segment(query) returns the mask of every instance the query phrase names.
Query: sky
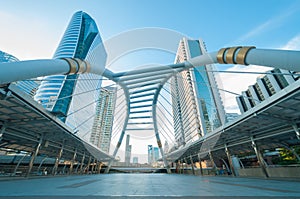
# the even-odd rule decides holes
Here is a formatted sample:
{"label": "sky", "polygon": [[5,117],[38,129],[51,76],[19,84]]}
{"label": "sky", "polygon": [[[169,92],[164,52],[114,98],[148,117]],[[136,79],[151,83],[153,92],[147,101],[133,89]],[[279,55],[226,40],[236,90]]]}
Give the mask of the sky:
{"label": "sky", "polygon": [[[233,0],[224,1],[220,0],[190,0],[185,1],[179,0],[154,0],[150,1],[142,0],[123,0],[99,1],[92,0],[88,1],[76,0],[53,0],[49,1],[41,0],[12,0],[6,1],[2,0],[0,10],[0,50],[11,54],[22,60],[51,58],[61,38],[72,15],[77,11],[81,10],[87,13],[96,21],[108,53],[108,66],[115,71],[120,71],[152,64],[166,64],[173,63],[179,39],[183,36],[195,39],[204,39],[208,52],[216,51],[223,47],[241,45],[251,45],[261,48],[300,50],[300,0],[253,0],[249,1]],[[219,73],[221,81],[219,86],[228,91],[239,93],[255,82],[257,75],[232,74],[228,73]],[[218,70],[250,71],[265,71],[270,69],[260,66],[216,65]],[[221,93],[225,107],[227,112],[238,112],[234,94]],[[142,46],[143,50],[137,48],[131,39],[136,37],[149,40],[153,45],[144,42]],[[123,49],[125,43],[127,47]]]}

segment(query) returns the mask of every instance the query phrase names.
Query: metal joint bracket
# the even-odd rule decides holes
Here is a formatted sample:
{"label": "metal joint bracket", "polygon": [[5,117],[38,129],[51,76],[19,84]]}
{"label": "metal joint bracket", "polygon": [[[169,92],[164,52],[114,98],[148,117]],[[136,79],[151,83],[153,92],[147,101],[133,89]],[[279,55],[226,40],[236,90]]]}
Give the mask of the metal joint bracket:
{"label": "metal joint bracket", "polygon": [[253,46],[248,46],[250,47],[242,47],[238,52],[236,56],[236,62],[237,64],[248,65],[245,60],[246,60],[246,57],[248,53],[251,49],[255,49],[257,47]]}

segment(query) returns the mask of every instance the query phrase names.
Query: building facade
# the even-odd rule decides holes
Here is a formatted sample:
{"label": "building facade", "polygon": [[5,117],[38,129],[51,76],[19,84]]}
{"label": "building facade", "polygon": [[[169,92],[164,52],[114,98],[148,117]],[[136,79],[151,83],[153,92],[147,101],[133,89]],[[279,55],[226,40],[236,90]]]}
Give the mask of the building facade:
{"label": "building facade", "polygon": [[274,69],[267,72],[268,74],[257,78],[256,84],[248,86],[247,90],[242,92],[242,94],[236,97],[237,102],[241,113],[243,113],[254,107],[263,101],[268,98],[285,88],[299,79],[299,76],[297,76],[293,75],[293,72],[287,70],[279,69]]}
{"label": "building facade", "polygon": [[148,162],[149,164],[153,164],[157,162],[157,161],[160,157],[159,148],[157,147],[153,147],[153,145],[148,145]]}
{"label": "building facade", "polygon": [[97,146],[98,147],[105,152],[109,153],[113,123],[114,117],[114,113],[116,101],[116,87],[104,87],[106,88],[101,88],[101,89],[96,107],[96,115],[94,119],[92,131],[90,138],[90,142]]}
{"label": "building facade", "polygon": [[130,136],[129,133],[126,137],[126,141],[125,152],[125,165],[128,166],[130,165],[131,156],[131,152],[132,146],[128,143],[130,143]]}
{"label": "building facade", "polygon": [[[175,75],[170,81],[171,86],[172,102],[175,139],[179,147],[187,143],[192,142],[209,133],[226,122],[225,113],[214,74],[211,71],[215,70],[213,65],[206,65],[204,66],[196,66],[193,68]],[[206,53],[206,49],[202,40],[191,40],[183,37],[179,44],[175,59],[175,63],[180,63],[192,58]]]}
{"label": "building facade", "polygon": [[[91,133],[96,109],[96,104],[101,86],[101,76],[93,74],[77,74],[75,75],[57,75],[44,77],[42,82],[38,89],[35,99],[69,126],[80,136],[88,135]],[[93,64],[97,60],[98,67],[105,67],[106,59],[107,55],[95,21],[87,14],[81,11],[77,11],[73,16],[53,57],[54,59],[70,57],[84,59]]]}

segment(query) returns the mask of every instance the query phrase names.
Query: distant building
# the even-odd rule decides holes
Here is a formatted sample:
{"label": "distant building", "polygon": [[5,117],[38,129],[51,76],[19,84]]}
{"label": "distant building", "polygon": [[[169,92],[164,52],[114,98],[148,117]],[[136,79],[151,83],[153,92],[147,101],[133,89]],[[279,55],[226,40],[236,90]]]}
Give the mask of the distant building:
{"label": "distant building", "polygon": [[130,165],[131,153],[131,148],[132,148],[130,144],[129,145],[130,141],[130,135],[127,135],[126,139],[125,154],[125,162],[126,166],[129,166]]}
{"label": "distant building", "polygon": [[138,164],[138,157],[133,157],[133,162],[134,164]]}
{"label": "distant building", "polygon": [[[12,83],[14,84],[20,89],[30,96],[33,97],[35,94],[39,85],[39,83],[38,81],[29,79],[30,80],[26,80],[14,82]],[[15,57],[7,53],[0,51],[0,62],[5,63],[14,62],[18,62],[19,60]]]}
{"label": "distant building", "polygon": [[153,146],[152,145],[148,145],[148,163],[151,164],[152,164],[153,160],[152,156],[153,157],[152,151],[153,153]]}
{"label": "distant building", "polygon": [[151,164],[155,163],[160,157],[159,148],[157,147],[153,147],[152,145],[148,145],[148,163]]}
{"label": "distant building", "polygon": [[275,69],[268,71],[268,74],[260,77],[259,77],[254,85],[250,85],[246,91],[243,91],[241,95],[236,97],[237,102],[241,113],[243,113],[254,107],[266,99],[270,97],[281,90],[298,80],[299,77],[293,75],[293,72],[287,70],[279,69]]}
{"label": "distant building", "polygon": [[[194,141],[224,124],[226,120],[224,108],[221,99],[214,72],[209,72],[214,70],[214,65],[205,65],[203,66],[196,66],[193,68],[182,72],[174,76],[170,81],[171,85],[172,101],[173,116],[175,137],[178,147]],[[192,58],[206,53],[206,48],[204,42],[201,40],[191,40],[184,37],[179,43],[179,44],[175,59],[175,63],[180,63]]]}
{"label": "distant building", "polygon": [[153,147],[153,162],[157,162],[157,161],[160,157],[159,148],[157,147]]}
{"label": "distant building", "polygon": [[164,154],[168,153],[169,151],[169,145],[167,141],[165,141],[164,148]]}
{"label": "distant building", "polygon": [[106,88],[102,88],[98,97],[98,101],[96,107],[96,115],[94,119],[91,136],[90,137],[90,142],[97,146],[102,150],[108,153],[109,153],[110,144],[111,140],[112,128],[113,124],[114,114],[116,99],[116,88],[114,87],[104,87]]}

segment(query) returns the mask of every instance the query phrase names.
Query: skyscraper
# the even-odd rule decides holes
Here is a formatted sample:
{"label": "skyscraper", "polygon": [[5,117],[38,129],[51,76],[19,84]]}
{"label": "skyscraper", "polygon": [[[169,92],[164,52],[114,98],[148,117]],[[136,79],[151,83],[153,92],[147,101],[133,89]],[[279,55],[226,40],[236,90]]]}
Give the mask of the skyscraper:
{"label": "skyscraper", "polygon": [[152,145],[148,145],[148,163],[151,164],[155,163],[159,158],[160,157],[159,154],[159,148],[157,147],[153,147]]}
{"label": "skyscraper", "polygon": [[116,87],[104,87],[106,88],[101,88],[96,108],[96,116],[95,116],[91,135],[90,140],[90,142],[97,146],[104,151],[108,153],[109,152],[111,137],[113,123],[115,106],[116,98]]}
{"label": "skyscraper", "polygon": [[254,107],[266,99],[270,97],[286,87],[293,83],[299,79],[299,76],[293,76],[293,74],[291,71],[280,69],[274,69],[269,71],[268,70],[268,74],[257,78],[257,82],[253,85],[248,86],[248,90],[242,92],[242,95],[236,97],[237,102],[241,113],[243,113]]}
{"label": "skyscraper", "polygon": [[[91,133],[96,109],[96,100],[99,95],[99,91],[101,87],[101,76],[93,74],[83,74],[79,75],[57,75],[44,77],[43,81],[40,86],[35,97],[36,100],[41,103],[44,107],[50,111],[72,128],[77,131],[79,135],[84,135]],[[56,51],[53,58],[65,58],[70,57],[84,59],[91,63],[97,58],[97,64],[104,68],[107,56],[95,21],[87,14],[81,11],[77,11],[73,16],[68,26]]]}
{"label": "skyscraper", "polygon": [[152,145],[148,145],[148,163],[151,164],[153,163],[153,146]]}
{"label": "skyscraper", "polygon": [[126,138],[125,154],[125,162],[126,166],[129,166],[131,157],[131,145],[129,145],[130,141],[130,135],[128,134]]}
{"label": "skyscraper", "polygon": [[[193,68],[182,72],[173,77],[170,81],[171,85],[172,101],[174,126],[175,138],[178,145],[180,146],[198,139],[206,134],[211,132],[216,128],[225,123],[225,113],[214,74],[212,72],[214,65],[206,65],[204,66],[196,66]],[[180,41],[175,59],[175,63],[180,63],[192,58],[206,53],[206,48],[202,40],[192,40],[184,38]]]}

